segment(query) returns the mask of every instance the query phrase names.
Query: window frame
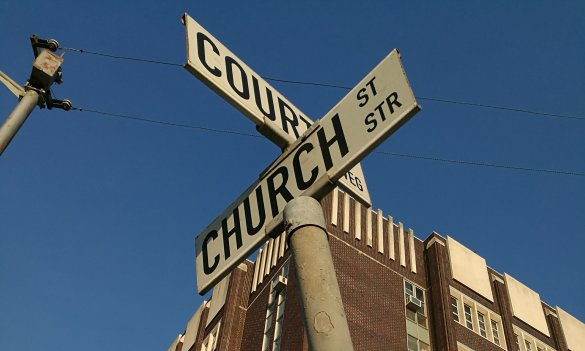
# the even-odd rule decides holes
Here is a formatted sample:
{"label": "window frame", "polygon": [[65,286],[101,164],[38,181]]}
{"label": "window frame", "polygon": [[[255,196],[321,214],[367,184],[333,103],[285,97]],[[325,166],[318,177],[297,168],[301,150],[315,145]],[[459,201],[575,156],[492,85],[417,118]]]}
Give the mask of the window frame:
{"label": "window frame", "polygon": [[286,298],[286,288],[278,293],[277,298],[278,299],[276,308],[274,326],[274,333],[272,343],[272,351],[280,351],[280,343],[282,335],[283,328],[284,314]]}
{"label": "window frame", "polygon": [[[502,349],[507,350],[504,332],[500,326],[502,322],[501,316],[451,286],[450,287],[450,308],[453,321],[472,331]],[[454,318],[453,308],[456,307],[452,300],[456,300],[458,320]],[[485,335],[483,334],[478,315],[483,315],[483,326],[485,330]],[[494,334],[494,322],[497,329]],[[470,309],[466,312],[466,305]],[[469,317],[471,317],[471,323],[469,323]]]}
{"label": "window frame", "polygon": [[[411,320],[427,330],[429,329],[428,322],[428,318],[426,308],[426,293],[425,289],[410,281],[404,279],[404,290],[405,304],[409,295],[421,301],[422,307],[419,311],[415,312],[415,320],[413,320],[406,314],[407,319]],[[408,293],[409,289],[412,294]],[[409,285],[410,289],[406,287]]]}
{"label": "window frame", "polygon": [[478,310],[476,311],[477,313],[478,327],[480,335],[484,337],[485,338],[489,337],[488,336],[486,325],[486,316],[480,311]]}
{"label": "window frame", "polygon": [[473,312],[473,308],[468,304],[467,303],[463,303],[464,315],[465,326],[470,330],[474,330]]}
{"label": "window frame", "polygon": [[[286,261],[277,273],[273,277],[270,283],[270,292],[266,309],[266,314],[261,351],[279,351],[281,338],[283,329],[282,326],[284,319],[284,315],[287,289],[286,286],[289,269],[289,265],[290,261]],[[279,282],[280,278],[284,278],[284,287]],[[281,288],[277,288],[275,287],[280,284]]]}
{"label": "window frame", "polygon": [[[513,324],[513,329],[517,342],[520,351],[555,351],[557,350],[543,342],[529,333],[520,328]],[[530,344],[530,349],[526,346]]]}
{"label": "window frame", "polygon": [[499,329],[500,322],[499,324],[498,321],[491,319],[490,320],[492,336],[492,339],[495,344],[499,346],[501,345]]}
{"label": "window frame", "polygon": [[220,329],[221,324],[221,320],[220,319],[203,341],[201,345],[201,351],[214,351],[217,349],[218,337]]}
{"label": "window frame", "polygon": [[455,297],[451,295],[450,296],[450,306],[451,314],[453,318],[456,322],[460,323],[459,306],[459,300]]}
{"label": "window frame", "polygon": [[[430,345],[423,341],[409,334],[407,334],[407,351],[430,351]],[[412,344],[410,343],[414,343],[415,348],[414,350],[411,348]],[[424,346],[425,347],[427,348],[425,350]]]}
{"label": "window frame", "polygon": [[[406,345],[408,350],[411,350],[413,341],[416,345],[416,351],[430,351],[430,340],[427,310],[426,296],[427,292],[424,288],[411,281],[404,279],[403,287],[404,297],[405,318],[407,325],[407,329],[409,323],[416,325],[416,336],[407,331]],[[421,301],[421,308],[416,311],[410,309],[407,305],[411,296]]]}

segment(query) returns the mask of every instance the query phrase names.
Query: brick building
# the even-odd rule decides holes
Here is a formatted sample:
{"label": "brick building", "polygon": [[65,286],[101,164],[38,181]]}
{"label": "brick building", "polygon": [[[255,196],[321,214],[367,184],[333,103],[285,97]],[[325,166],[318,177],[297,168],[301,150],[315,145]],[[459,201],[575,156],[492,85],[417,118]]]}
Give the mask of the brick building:
{"label": "brick building", "polygon": [[[371,351],[386,350],[496,351],[501,350],[528,351],[585,351],[585,324],[558,307],[552,307],[541,301],[539,294],[506,273],[502,274],[490,268],[484,259],[452,238],[433,233],[422,241],[401,223],[394,223],[392,217],[367,209],[343,193],[336,190],[322,201],[333,259],[355,350]],[[286,244],[282,236],[266,243],[258,253],[255,262],[245,261],[214,288],[211,299],[200,306],[182,332],[169,347],[169,351],[306,351],[308,347],[298,295],[296,276]]]}

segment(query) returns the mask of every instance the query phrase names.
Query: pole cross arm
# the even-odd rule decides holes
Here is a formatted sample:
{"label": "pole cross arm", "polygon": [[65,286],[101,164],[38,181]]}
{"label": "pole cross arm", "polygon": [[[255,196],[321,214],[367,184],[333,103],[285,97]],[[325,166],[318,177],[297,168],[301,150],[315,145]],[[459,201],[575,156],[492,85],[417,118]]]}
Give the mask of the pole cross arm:
{"label": "pole cross arm", "polygon": [[0,71],[0,82],[2,82],[16,97],[20,99],[25,93],[25,88],[20,85],[13,80],[7,75],[4,72]]}

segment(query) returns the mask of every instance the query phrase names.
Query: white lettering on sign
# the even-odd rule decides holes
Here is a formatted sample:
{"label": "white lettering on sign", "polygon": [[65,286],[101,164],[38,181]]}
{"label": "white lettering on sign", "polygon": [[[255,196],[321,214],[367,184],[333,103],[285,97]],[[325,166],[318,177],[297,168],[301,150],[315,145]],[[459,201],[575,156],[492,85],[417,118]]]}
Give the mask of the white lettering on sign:
{"label": "white lettering on sign", "polygon": [[398,52],[394,50],[361,82],[345,97],[306,135],[295,143],[271,166],[269,170],[205,229],[196,239],[197,280],[199,292],[203,294],[266,240],[265,226],[281,212],[289,201],[299,196],[312,196],[320,199],[332,182],[347,175],[348,170],[419,110],[400,62]]}
{"label": "white lettering on sign", "polygon": [[[309,118],[248,66],[186,13],[184,17],[187,33],[188,56],[185,68],[205,83],[243,113],[259,127],[263,126],[268,128],[271,132],[267,134],[268,138],[282,148],[286,147],[300,137],[314,122]],[[341,180],[339,185],[366,206],[371,206],[370,196],[365,181],[361,165],[357,164],[351,171],[353,179],[359,179],[359,186],[347,180],[348,176]]]}

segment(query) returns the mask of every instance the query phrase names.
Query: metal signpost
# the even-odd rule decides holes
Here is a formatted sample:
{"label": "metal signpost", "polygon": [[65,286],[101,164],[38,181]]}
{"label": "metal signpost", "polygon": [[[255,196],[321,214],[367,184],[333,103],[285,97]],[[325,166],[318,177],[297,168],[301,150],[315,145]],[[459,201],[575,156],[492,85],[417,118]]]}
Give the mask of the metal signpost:
{"label": "metal signpost", "polygon": [[332,190],[333,183],[343,177],[345,173],[420,109],[416,101],[403,69],[398,52],[394,50],[385,58],[332,109],[284,152],[257,181],[253,184],[196,238],[196,260],[197,282],[199,293],[204,294],[268,238],[269,231],[276,226],[270,222],[281,217],[281,212],[289,201],[300,196],[309,196],[319,199]]}
{"label": "metal signpost", "polygon": [[[313,121],[309,118],[241,60],[191,17],[185,13],[183,20],[186,27],[187,39],[187,61],[185,68],[224,98],[256,124],[258,131],[283,149],[295,141],[312,125]],[[357,164],[349,170],[341,180],[338,185],[367,207],[371,207],[371,201],[361,166]]]}

